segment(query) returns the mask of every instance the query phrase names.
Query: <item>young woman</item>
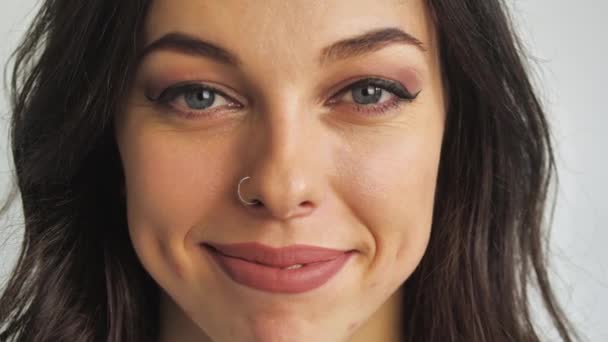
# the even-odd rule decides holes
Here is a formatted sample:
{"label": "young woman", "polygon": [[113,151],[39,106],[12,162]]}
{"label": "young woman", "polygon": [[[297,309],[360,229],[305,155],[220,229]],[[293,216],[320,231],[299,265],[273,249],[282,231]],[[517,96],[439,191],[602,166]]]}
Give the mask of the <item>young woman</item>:
{"label": "young woman", "polygon": [[513,32],[504,4],[498,0],[346,0],[342,1],[136,0],[47,0],[15,54],[12,84],[12,148],[25,220],[25,239],[17,266],[0,301],[0,340],[8,341],[542,341],[531,315],[529,285],[535,285],[561,339],[571,342],[576,336],[560,309],[548,281],[543,230],[547,193],[554,170],[549,128],[527,74],[521,44]]}

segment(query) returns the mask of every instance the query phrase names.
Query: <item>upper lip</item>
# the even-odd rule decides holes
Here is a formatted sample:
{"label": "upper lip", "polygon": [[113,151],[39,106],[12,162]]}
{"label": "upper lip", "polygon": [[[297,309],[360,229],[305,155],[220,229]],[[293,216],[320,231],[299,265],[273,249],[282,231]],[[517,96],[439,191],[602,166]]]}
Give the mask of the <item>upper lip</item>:
{"label": "upper lip", "polygon": [[280,248],[276,248],[268,246],[255,242],[231,244],[223,244],[206,242],[202,244],[224,255],[243,259],[252,262],[263,264],[274,267],[288,267],[297,264],[307,264],[317,262],[332,260],[350,251],[348,250],[339,250],[307,245],[293,245]]}

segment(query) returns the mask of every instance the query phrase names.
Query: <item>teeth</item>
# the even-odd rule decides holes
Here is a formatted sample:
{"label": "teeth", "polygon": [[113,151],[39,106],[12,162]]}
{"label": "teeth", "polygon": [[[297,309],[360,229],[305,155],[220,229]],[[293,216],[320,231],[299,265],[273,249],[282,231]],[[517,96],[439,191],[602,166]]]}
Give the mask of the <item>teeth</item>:
{"label": "teeth", "polygon": [[297,264],[290,266],[286,268],[282,268],[288,270],[293,269],[297,269],[303,267],[303,265],[301,264]]}

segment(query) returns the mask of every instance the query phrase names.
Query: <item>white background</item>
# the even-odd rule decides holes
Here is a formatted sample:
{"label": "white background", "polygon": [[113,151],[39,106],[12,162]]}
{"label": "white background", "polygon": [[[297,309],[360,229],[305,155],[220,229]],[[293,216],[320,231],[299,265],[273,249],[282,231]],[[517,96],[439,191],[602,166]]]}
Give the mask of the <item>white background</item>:
{"label": "white background", "polygon": [[[555,218],[551,238],[551,275],[559,297],[566,310],[589,342],[608,342],[608,250],[605,246],[608,242],[608,206],[604,195],[608,192],[608,133],[608,112],[606,104],[608,97],[608,25],[605,20],[608,9],[608,2],[600,0],[567,1],[563,0],[510,0],[510,4],[518,27],[529,49],[536,82],[553,126],[560,180]],[[35,0],[2,0],[0,4],[0,63],[4,66],[10,53],[32,17]],[[19,211],[14,209],[9,219],[0,220],[0,287],[6,280],[6,276],[14,263],[21,234]],[[8,102],[6,91],[2,90],[0,101],[0,196],[4,196],[12,174],[7,141]],[[556,340],[552,332],[547,331],[547,341]]]}

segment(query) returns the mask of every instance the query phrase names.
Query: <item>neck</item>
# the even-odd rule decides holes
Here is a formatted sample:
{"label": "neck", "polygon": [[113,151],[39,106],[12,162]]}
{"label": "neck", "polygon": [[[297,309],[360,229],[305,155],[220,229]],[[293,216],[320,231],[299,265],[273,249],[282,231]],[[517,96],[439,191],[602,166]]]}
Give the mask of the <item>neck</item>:
{"label": "neck", "polygon": [[205,335],[201,330],[184,312],[162,289],[160,292],[160,335],[159,342],[169,342],[173,341],[188,342],[212,342],[210,338]]}
{"label": "neck", "polygon": [[402,324],[402,301],[403,291],[401,286],[354,334],[348,342],[364,342],[375,341],[398,342],[403,341]]}

